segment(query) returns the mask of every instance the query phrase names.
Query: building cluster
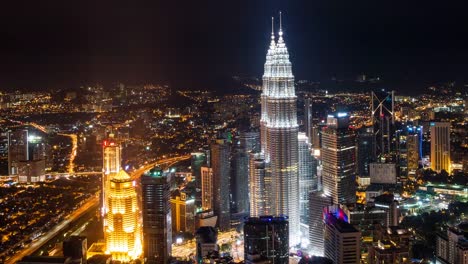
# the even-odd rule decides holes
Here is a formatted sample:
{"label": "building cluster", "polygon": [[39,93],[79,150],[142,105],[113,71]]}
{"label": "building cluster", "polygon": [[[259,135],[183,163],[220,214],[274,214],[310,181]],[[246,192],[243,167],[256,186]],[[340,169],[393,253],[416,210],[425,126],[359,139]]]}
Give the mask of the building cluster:
{"label": "building cluster", "polygon": [[[460,94],[449,95],[450,89],[444,90],[448,97],[440,98],[430,95],[414,98],[395,95],[394,91],[383,90],[361,93],[296,92],[292,67],[280,24],[278,39],[273,31],[265,62],[260,95],[236,95],[216,96],[204,91],[178,91],[177,96],[192,103],[182,106],[169,104],[170,89],[165,86],[146,86],[130,87],[120,84],[111,92],[99,87],[83,87],[83,94],[67,92],[63,103],[68,111],[93,113],[88,119],[59,125],[51,123],[36,136],[23,127],[0,133],[0,161],[7,167],[7,175],[16,177],[19,184],[46,182],[47,169],[55,166],[47,163],[49,156],[60,155],[60,167],[67,166],[68,172],[102,170],[100,216],[103,220],[103,241],[95,243],[87,250],[88,260],[130,262],[140,259],[145,263],[232,263],[236,262],[257,263],[417,263],[434,259],[442,263],[468,263],[468,240],[465,208],[468,200],[467,105]],[[21,96],[17,93],[0,96],[1,110],[10,111],[32,105],[39,106],[53,102],[53,95]],[[83,255],[86,239],[75,237],[63,244],[64,256],[56,259],[24,258],[21,263],[67,263]],[[190,154],[190,162],[170,168],[156,166],[141,173],[135,173],[158,160]],[[54,133],[71,137],[66,160],[60,144],[48,144],[43,139]],[[364,74],[357,79],[359,83],[378,83],[378,78],[368,82]],[[15,218],[25,219],[20,210],[9,209]],[[12,230],[3,229],[4,237],[16,235]],[[432,250],[436,255],[429,258],[427,252]],[[260,85],[248,85],[257,91]],[[59,199],[50,193],[47,199]],[[24,207],[24,200],[14,200]],[[12,203],[7,198],[1,205]]]}

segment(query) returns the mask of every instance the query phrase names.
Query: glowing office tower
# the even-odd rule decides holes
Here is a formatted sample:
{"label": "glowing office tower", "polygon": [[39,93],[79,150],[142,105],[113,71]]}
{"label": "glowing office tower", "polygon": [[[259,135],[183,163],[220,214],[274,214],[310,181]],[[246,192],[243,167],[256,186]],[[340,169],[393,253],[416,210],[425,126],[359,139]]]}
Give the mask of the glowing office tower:
{"label": "glowing office tower", "polygon": [[298,136],[299,161],[298,164],[299,183],[300,207],[300,222],[308,225],[309,219],[309,193],[313,190],[317,190],[317,160],[313,157],[311,152],[309,140],[305,133],[301,132]]}
{"label": "glowing office tower", "polygon": [[323,192],[328,196],[332,196],[334,204],[341,204],[356,203],[355,170],[355,149],[356,145],[354,132],[348,127],[349,117],[347,113],[337,113],[327,117],[327,123],[328,127],[322,131],[322,149],[321,153],[323,170],[322,175]]}
{"label": "glowing office tower", "polygon": [[431,146],[431,169],[437,172],[444,170],[450,173],[451,166],[450,163],[450,122],[430,122]]}
{"label": "glowing office tower", "polygon": [[106,175],[114,173],[116,174],[120,171],[121,163],[121,149],[120,144],[117,143],[113,136],[113,134],[110,134],[108,139],[103,141],[103,161],[104,165],[103,170]]}
{"label": "glowing office tower", "polygon": [[252,217],[259,217],[263,215],[267,215],[271,214],[269,200],[268,198],[271,193],[269,189],[271,185],[271,182],[269,178],[266,174],[265,160],[262,153],[251,153],[249,157],[249,187],[250,215]]}
{"label": "glowing office tower", "polygon": [[264,154],[268,172],[271,176],[272,186],[270,204],[274,207],[272,211],[273,215],[287,215],[289,218],[289,231],[291,244],[296,244],[295,238],[300,238],[299,207],[298,166],[298,131],[296,98],[294,84],[294,78],[291,68],[291,64],[287,48],[283,39],[283,33],[281,25],[281,13],[280,20],[279,38],[276,44],[273,31],[272,34],[271,43],[266,58],[263,79],[263,89],[261,97],[261,135],[262,151]]}
{"label": "glowing office tower", "polygon": [[110,134],[108,139],[103,141],[103,165],[102,188],[102,215],[106,214],[109,210],[107,205],[108,199],[108,191],[110,187],[110,180],[120,171],[121,157],[121,147],[119,143],[114,139],[113,134]]}
{"label": "glowing office tower", "polygon": [[105,217],[107,225],[105,227],[106,253],[111,254],[113,259],[118,261],[127,262],[138,258],[142,254],[141,233],[141,227],[139,221],[139,209],[137,203],[137,195],[134,183],[128,174],[122,170],[115,174],[110,181],[107,197],[107,201],[108,211]]}

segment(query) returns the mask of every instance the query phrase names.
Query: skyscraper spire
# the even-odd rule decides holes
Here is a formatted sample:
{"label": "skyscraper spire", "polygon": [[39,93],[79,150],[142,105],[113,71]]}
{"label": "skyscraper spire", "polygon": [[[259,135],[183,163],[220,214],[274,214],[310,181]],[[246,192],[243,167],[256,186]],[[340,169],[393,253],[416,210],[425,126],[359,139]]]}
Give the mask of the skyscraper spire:
{"label": "skyscraper spire", "polygon": [[282,13],[280,10],[279,15],[280,24],[279,29],[279,38],[278,43],[283,43],[284,41],[282,35],[283,35],[282,26]]}
{"label": "skyscraper spire", "polygon": [[275,48],[276,44],[275,40],[274,27],[274,17],[272,17],[272,25],[271,40],[269,50],[269,55],[272,55],[272,52]]}
{"label": "skyscraper spire", "polygon": [[261,118],[260,123],[262,150],[264,157],[265,165],[268,169],[265,175],[269,180],[267,190],[270,195],[268,202],[271,206],[271,214],[276,215],[287,215],[289,219],[290,243],[294,246],[300,239],[300,231],[298,165],[298,131],[296,103],[297,99],[294,87],[294,79],[287,49],[282,36],[282,15],[280,11],[280,25],[278,42],[272,37],[272,43],[266,57],[263,79],[263,88],[261,98]]}

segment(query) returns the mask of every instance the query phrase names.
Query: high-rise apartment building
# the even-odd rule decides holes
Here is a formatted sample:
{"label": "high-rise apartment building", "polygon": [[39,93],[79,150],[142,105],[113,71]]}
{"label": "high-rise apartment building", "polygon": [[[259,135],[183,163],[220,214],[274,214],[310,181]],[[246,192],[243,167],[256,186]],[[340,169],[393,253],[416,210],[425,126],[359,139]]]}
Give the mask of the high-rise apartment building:
{"label": "high-rise apartment building", "polygon": [[263,84],[261,99],[261,141],[262,145],[261,149],[265,156],[265,160],[268,166],[268,171],[271,175],[272,188],[271,189],[272,198],[269,203],[274,207],[272,211],[274,215],[288,215],[290,236],[292,244],[299,242],[300,226],[298,163],[298,138],[297,107],[296,103],[297,99],[294,86],[294,78],[288,51],[283,38],[283,33],[280,20],[279,38],[276,44],[274,33],[272,31],[271,42],[266,58],[264,67]]}
{"label": "high-rise apartment building", "polygon": [[322,131],[322,147],[321,154],[323,170],[322,175],[323,192],[328,196],[332,196],[334,204],[339,204],[354,203],[356,200],[355,163],[355,137],[354,133],[348,126],[349,118],[347,113],[337,113],[328,116],[327,121],[328,127]]}
{"label": "high-rise apartment building", "polygon": [[108,210],[105,216],[105,230],[106,252],[111,255],[114,260],[125,262],[137,259],[141,254],[142,249],[141,240],[141,227],[139,221],[139,212],[135,183],[131,178],[124,170],[120,170],[110,181],[109,188],[107,191],[107,202]]}
{"label": "high-rise apartment building", "polygon": [[142,211],[143,229],[143,255],[146,263],[155,264],[164,263],[168,263],[171,252],[172,240],[172,224],[171,209],[169,201],[170,197],[170,185],[168,176],[163,174],[162,170],[154,169],[141,176]]}
{"label": "high-rise apartment building", "polygon": [[223,140],[217,140],[215,143],[211,144],[211,166],[213,174],[213,183],[212,187],[213,193],[213,208],[214,214],[218,216],[218,226],[221,231],[226,231],[230,229],[230,158],[229,160],[230,152],[230,148],[227,142]]}
{"label": "high-rise apartment building", "polygon": [[444,170],[449,173],[451,172],[450,155],[450,122],[430,122],[431,147],[431,169],[437,172]]}

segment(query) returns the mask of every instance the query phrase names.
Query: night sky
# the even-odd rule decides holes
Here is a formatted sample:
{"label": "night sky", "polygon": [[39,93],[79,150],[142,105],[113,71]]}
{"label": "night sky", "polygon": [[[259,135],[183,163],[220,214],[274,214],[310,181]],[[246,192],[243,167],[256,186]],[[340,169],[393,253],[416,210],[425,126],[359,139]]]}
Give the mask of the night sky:
{"label": "night sky", "polygon": [[467,5],[460,1],[445,1],[311,0],[256,0],[222,1],[201,0],[195,1],[155,0],[142,5],[134,1],[9,1],[0,7],[0,89],[25,89],[70,88],[85,83],[122,81],[129,83],[141,83],[155,81],[168,81],[178,88],[199,89],[221,84],[214,81],[233,75],[246,75],[261,76],[266,52],[269,42],[271,16],[283,11],[285,39],[290,52],[295,78],[323,81],[332,77],[353,79],[359,74],[377,75],[396,84],[412,87],[426,87],[431,83],[452,80],[465,81],[468,73],[468,20],[466,16]]}

